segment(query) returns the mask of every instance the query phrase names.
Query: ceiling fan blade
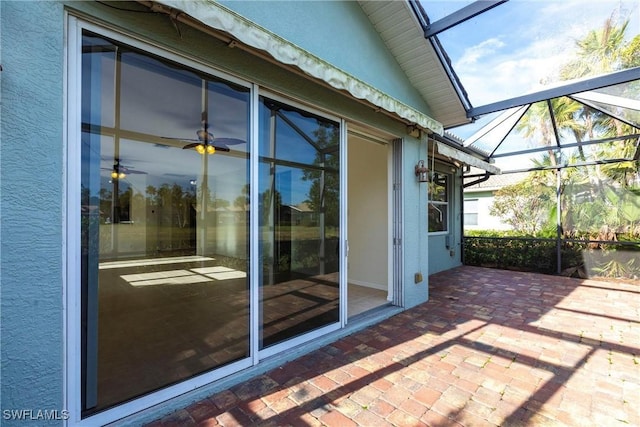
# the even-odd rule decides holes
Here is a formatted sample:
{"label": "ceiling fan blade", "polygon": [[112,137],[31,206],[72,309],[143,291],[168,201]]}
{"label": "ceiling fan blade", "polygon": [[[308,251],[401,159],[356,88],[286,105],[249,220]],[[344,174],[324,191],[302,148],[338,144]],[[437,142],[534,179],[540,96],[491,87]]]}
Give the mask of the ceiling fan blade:
{"label": "ceiling fan blade", "polygon": [[161,136],[160,138],[163,139],[177,141],[200,141],[199,139],[191,138],[172,137]]}
{"label": "ceiling fan blade", "polygon": [[193,148],[202,144],[199,142],[194,142],[196,143],[191,143],[186,145],[181,148],[185,149],[188,149]]}
{"label": "ceiling fan blade", "polygon": [[216,150],[217,151],[230,152],[230,149],[228,147],[224,146],[212,145]]}
{"label": "ceiling fan blade", "polygon": [[246,143],[246,141],[240,139],[234,138],[228,138],[223,137],[219,138],[214,138],[213,142],[215,143],[225,145],[223,146],[236,145]]}

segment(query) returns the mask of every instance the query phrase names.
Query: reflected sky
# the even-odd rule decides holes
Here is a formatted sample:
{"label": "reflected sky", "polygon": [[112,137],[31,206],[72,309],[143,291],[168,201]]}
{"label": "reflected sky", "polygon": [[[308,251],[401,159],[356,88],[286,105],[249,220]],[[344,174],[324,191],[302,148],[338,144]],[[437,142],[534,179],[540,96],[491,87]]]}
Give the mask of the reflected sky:
{"label": "reflected sky", "polygon": [[[185,191],[195,191],[206,177],[211,196],[226,200],[231,204],[240,195],[247,182],[248,161],[245,155],[237,155],[248,151],[249,107],[249,89],[174,64],[122,46],[117,46],[104,38],[85,35],[83,62],[83,161],[95,171],[99,158],[100,186],[91,183],[92,196],[96,195],[100,187],[107,189],[111,187],[111,173],[116,163],[126,172],[126,176],[119,180],[119,192],[130,189],[144,196],[148,186],[178,185]],[[193,149],[182,149],[186,145],[198,140],[196,132],[204,127],[216,137],[231,138],[246,142],[232,145],[230,154],[220,150],[214,155],[202,156]]]}
{"label": "reflected sky", "polygon": [[[148,186],[178,185],[186,191],[195,191],[206,177],[212,197],[233,203],[242,194],[247,182],[247,156],[237,154],[249,151],[250,93],[248,88],[224,81],[123,46],[116,46],[106,39],[86,35],[83,59],[84,75],[83,121],[85,129],[83,140],[91,152],[86,152],[88,164],[100,158],[101,188],[110,188],[112,171],[116,163],[128,173],[119,182],[119,191],[130,189],[144,196]],[[317,166],[321,160],[320,152],[330,146],[338,146],[338,124],[270,99],[260,104],[260,155],[294,164],[280,165],[275,175],[283,205],[298,205],[308,200],[313,179],[305,180],[306,166]],[[245,142],[229,146],[231,154],[219,150],[215,155],[203,157],[192,149],[182,150],[184,146],[198,141],[196,132],[204,127],[217,138],[232,138]],[[268,176],[262,177],[263,192],[271,185]],[[92,185],[92,194],[99,188]],[[278,138],[272,138],[272,129]]]}

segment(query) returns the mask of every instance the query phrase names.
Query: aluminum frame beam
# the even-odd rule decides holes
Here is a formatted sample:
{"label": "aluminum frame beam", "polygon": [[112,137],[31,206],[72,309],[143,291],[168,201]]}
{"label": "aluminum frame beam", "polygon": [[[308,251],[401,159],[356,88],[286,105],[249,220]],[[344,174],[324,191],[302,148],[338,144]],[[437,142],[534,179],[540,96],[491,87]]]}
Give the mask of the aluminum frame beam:
{"label": "aluminum frame beam", "polygon": [[428,39],[440,33],[472,18],[506,2],[507,0],[483,0],[481,1],[476,1],[449,15],[433,23],[426,25],[424,37]]}
{"label": "aluminum frame beam", "polygon": [[483,115],[511,108],[555,98],[559,97],[592,90],[640,79],[640,67],[634,68],[620,71],[601,76],[583,80],[525,95],[469,109],[467,113],[467,118],[476,118]]}
{"label": "aluminum frame beam", "polygon": [[640,111],[640,100],[636,100],[597,92],[590,91],[577,94],[571,97],[581,102],[588,101],[598,103]]}
{"label": "aluminum frame beam", "polygon": [[508,157],[539,152],[550,151],[550,150],[555,151],[576,147],[594,145],[609,142],[620,141],[624,141],[629,139],[640,138],[640,134],[631,134],[623,136],[607,138],[597,140],[583,141],[555,146],[543,146],[522,150],[503,153],[493,154],[489,157],[494,159],[504,157]]}

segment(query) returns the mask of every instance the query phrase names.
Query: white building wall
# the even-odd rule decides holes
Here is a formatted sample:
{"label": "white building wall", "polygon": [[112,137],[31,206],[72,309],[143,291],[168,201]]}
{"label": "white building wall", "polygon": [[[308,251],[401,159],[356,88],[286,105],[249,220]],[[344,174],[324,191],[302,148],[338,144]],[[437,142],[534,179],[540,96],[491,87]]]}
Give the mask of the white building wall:
{"label": "white building wall", "polygon": [[[466,201],[475,199],[477,202],[477,225],[464,224],[464,230],[510,230],[513,228],[510,225],[504,222],[498,217],[491,214],[490,209],[494,201],[493,193],[487,192],[477,193],[469,192],[465,192],[464,197]],[[470,212],[465,211],[465,214]]]}

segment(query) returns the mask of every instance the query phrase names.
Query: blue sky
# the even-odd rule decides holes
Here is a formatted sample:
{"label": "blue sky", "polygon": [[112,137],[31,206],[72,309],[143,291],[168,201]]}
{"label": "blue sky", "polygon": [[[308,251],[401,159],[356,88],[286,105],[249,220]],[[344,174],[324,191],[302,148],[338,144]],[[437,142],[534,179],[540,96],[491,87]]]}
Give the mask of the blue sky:
{"label": "blue sky", "polygon": [[[601,27],[606,19],[614,13],[614,18],[630,18],[627,34],[628,40],[640,33],[640,1],[612,0],[511,0],[477,17],[439,35],[440,40],[451,59],[455,70],[468,92],[472,105],[478,106],[540,89],[542,80],[554,74],[571,56],[575,46],[575,40],[581,39],[589,30]],[[421,1],[432,22],[472,2],[470,1]]]}
{"label": "blue sky", "polygon": [[[473,106],[479,106],[543,89],[543,85],[558,74],[559,69],[573,57],[576,40],[580,40],[591,30],[601,28],[607,18],[612,17],[617,24],[629,19],[626,35],[628,41],[640,33],[640,2],[636,0],[511,0],[437,36],[451,59],[455,71],[467,92]],[[473,1],[440,1],[421,0],[424,7],[432,22],[466,6]],[[455,135],[466,139],[500,113],[493,113],[471,125],[459,127],[451,130]],[[525,156],[521,159],[505,158],[510,164],[504,165],[498,162],[497,166],[511,169],[528,165],[530,156]]]}

